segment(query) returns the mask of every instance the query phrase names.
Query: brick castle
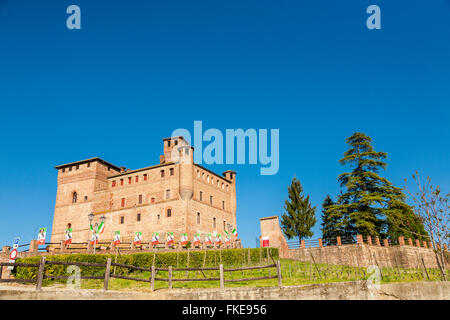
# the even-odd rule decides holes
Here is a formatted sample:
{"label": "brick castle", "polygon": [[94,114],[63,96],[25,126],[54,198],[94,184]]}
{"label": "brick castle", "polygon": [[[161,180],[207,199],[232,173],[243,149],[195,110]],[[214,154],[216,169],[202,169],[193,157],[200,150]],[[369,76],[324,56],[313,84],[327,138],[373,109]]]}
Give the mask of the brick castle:
{"label": "brick castle", "polygon": [[164,241],[166,232],[174,232],[175,241],[179,240],[182,233],[187,233],[190,241],[196,233],[200,233],[203,241],[204,234],[216,232],[223,235],[226,229],[229,233],[236,224],[236,206],[235,171],[226,171],[221,176],[193,162],[193,148],[181,137],[163,138],[164,154],[160,156],[160,164],[136,170],[129,170],[122,167],[118,167],[99,158],[93,158],[57,166],[58,174],[58,183],[55,209],[51,239],[52,243],[64,240],[65,230],[69,222],[73,231],[73,242],[85,242],[89,240],[89,214],[94,213],[93,224],[100,223],[100,216],[105,215],[105,229],[99,241],[113,239],[113,231],[120,231],[122,239],[131,239],[135,232],[142,232],[142,240],[150,242],[153,232],[160,232],[160,240]]}

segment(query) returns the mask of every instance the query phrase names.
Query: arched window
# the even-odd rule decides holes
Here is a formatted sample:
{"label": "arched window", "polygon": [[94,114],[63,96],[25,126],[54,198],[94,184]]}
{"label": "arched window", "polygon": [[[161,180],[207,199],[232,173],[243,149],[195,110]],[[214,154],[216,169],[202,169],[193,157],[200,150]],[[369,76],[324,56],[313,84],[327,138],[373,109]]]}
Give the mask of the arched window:
{"label": "arched window", "polygon": [[72,199],[72,203],[76,203],[77,201],[77,192],[73,192]]}
{"label": "arched window", "polygon": [[167,211],[167,217],[171,217],[172,213],[172,209],[170,208],[168,208]]}
{"label": "arched window", "polygon": [[197,212],[197,224],[200,224],[200,212]]}

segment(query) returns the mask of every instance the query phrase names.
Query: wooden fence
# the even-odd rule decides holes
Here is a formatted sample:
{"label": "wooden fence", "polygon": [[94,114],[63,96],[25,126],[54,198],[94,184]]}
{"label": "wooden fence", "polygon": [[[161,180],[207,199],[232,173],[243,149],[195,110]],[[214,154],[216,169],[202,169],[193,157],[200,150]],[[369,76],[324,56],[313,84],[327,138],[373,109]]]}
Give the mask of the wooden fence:
{"label": "wooden fence", "polygon": [[[270,265],[235,268],[231,268],[225,269],[222,263],[217,267],[185,268],[174,268],[170,266],[167,268],[157,268],[153,265],[151,268],[147,268],[112,262],[110,257],[106,263],[69,262],[57,261],[47,261],[45,256],[40,258],[40,263],[33,264],[29,263],[18,263],[0,262],[0,283],[4,282],[31,283],[36,282],[36,290],[41,290],[43,279],[67,279],[74,276],[67,276],[45,275],[45,265],[67,265],[97,267],[105,267],[105,272],[104,276],[80,276],[79,279],[104,279],[104,290],[108,290],[108,287],[110,278],[115,278],[145,282],[150,283],[151,290],[155,290],[155,281],[163,281],[168,282],[169,289],[172,289],[172,283],[175,281],[219,281],[219,285],[221,289],[225,288],[225,282],[230,282],[251,281],[267,279],[278,279],[278,287],[282,286],[281,268],[279,259],[275,263]],[[37,277],[34,279],[1,279],[2,268],[6,266],[23,267],[30,267],[39,268]],[[261,269],[276,268],[276,275],[259,277],[236,279],[226,279],[223,273],[228,272]],[[111,266],[131,269],[141,271],[147,271],[152,274],[149,279],[131,277],[122,275],[111,274]],[[173,278],[173,271],[201,271],[205,278]],[[219,277],[207,278],[202,271],[214,270],[219,271]],[[163,278],[157,277],[158,270],[168,272],[168,278]]]}

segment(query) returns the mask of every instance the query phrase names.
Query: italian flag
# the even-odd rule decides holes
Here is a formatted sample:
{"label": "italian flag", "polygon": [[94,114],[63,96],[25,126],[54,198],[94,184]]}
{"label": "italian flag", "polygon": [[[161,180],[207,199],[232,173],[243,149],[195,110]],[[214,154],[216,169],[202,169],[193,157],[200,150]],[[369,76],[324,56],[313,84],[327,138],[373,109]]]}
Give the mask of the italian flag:
{"label": "italian flag", "polygon": [[188,238],[186,233],[183,233],[181,237],[181,245],[183,246],[187,245],[188,241]]}
{"label": "italian flag", "polygon": [[236,229],[235,227],[232,231],[232,234],[236,236],[237,238],[238,234]]}
{"label": "italian flag", "polygon": [[94,231],[94,228],[92,224],[90,224],[90,230],[93,231]]}
{"label": "italian flag", "polygon": [[103,233],[104,229],[105,226],[103,221],[102,221],[99,226],[98,229],[97,233],[99,234]]}

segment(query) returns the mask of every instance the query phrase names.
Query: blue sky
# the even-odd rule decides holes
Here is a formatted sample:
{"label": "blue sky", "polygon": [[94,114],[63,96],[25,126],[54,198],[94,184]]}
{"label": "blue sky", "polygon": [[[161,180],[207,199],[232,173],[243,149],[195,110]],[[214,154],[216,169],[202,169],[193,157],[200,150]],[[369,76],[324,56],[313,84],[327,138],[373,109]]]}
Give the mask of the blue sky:
{"label": "blue sky", "polygon": [[[260,176],[258,165],[213,165],[208,168],[220,173],[228,169],[237,171],[237,217],[239,233],[246,246],[254,246],[259,232],[259,218],[282,214],[288,186],[293,176],[299,178],[320,215],[321,203],[327,194],[335,195],[340,191],[336,179],[344,169],[337,163],[346,149],[345,139],[354,132],[364,132],[374,139],[375,148],[388,153],[388,169],[382,174],[398,186],[416,170],[430,177],[448,193],[450,188],[450,122],[450,0],[418,1],[354,1],[180,0],[165,1],[47,0],[0,0],[0,83],[1,133],[0,244],[7,245],[17,234],[25,241],[35,238],[39,227],[51,228],[56,192],[56,165],[97,156],[117,165],[135,169],[158,163],[162,149],[161,140],[177,128],[193,129],[193,120],[201,120],[205,128],[280,129],[280,170],[276,176]],[[382,30],[367,30],[365,9],[372,4],[380,5],[382,16]],[[66,7],[72,4],[80,5],[82,15],[82,30],[66,29]],[[314,238],[321,236],[319,220],[314,230]]]}

